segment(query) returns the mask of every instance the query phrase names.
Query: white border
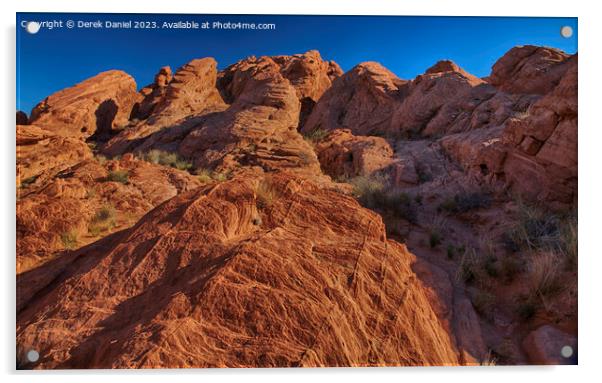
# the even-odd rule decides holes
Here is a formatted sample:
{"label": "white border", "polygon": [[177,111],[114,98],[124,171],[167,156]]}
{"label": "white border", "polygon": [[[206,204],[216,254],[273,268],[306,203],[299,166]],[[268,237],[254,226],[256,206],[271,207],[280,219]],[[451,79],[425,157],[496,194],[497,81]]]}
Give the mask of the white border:
{"label": "white border", "polygon": [[[514,379],[529,379],[550,382],[568,382],[585,380],[600,373],[596,369],[600,352],[600,286],[602,267],[602,255],[599,249],[602,191],[599,153],[602,145],[601,99],[600,42],[602,20],[595,10],[595,1],[542,1],[506,0],[497,2],[460,0],[372,0],[353,3],[349,0],[250,1],[240,0],[201,1],[183,0],[148,0],[140,1],[112,0],[75,2],[67,0],[22,0],[17,2],[2,2],[0,16],[2,20],[3,44],[2,54],[3,98],[1,105],[5,122],[0,129],[2,147],[1,151],[3,182],[1,189],[3,205],[0,233],[4,245],[2,279],[4,309],[0,317],[0,361],[6,381],[47,382],[82,382],[130,381],[163,382],[169,379],[186,382],[202,382],[208,380],[224,382],[300,382],[330,380],[350,382],[363,382],[369,379],[430,382],[470,381],[505,382]],[[15,110],[15,11],[31,12],[196,13],[250,14],[448,15],[465,16],[548,16],[579,17],[579,203],[580,207],[579,216],[579,320],[579,367],[413,368],[355,369],[223,370],[106,371],[27,373],[14,372],[14,346],[15,300],[14,296],[15,190],[14,114]]]}

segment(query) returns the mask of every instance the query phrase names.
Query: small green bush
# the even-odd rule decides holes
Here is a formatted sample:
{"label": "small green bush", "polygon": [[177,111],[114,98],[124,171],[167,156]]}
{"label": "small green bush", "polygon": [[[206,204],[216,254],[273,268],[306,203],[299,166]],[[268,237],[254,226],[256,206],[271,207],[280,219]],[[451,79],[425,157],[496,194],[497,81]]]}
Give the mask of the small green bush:
{"label": "small green bush", "polygon": [[449,198],[443,201],[438,207],[438,211],[443,211],[449,213],[463,213],[474,209],[490,207],[491,203],[491,198],[487,193],[475,192],[473,193],[468,193],[456,194],[453,198]]}
{"label": "small green bush", "polygon": [[138,155],[140,158],[148,162],[165,166],[169,166],[181,170],[189,170],[193,167],[192,163],[180,157],[179,157],[177,153],[169,152],[156,149],[153,149],[149,151]]}
{"label": "small green bush", "polygon": [[72,230],[61,233],[60,239],[65,249],[70,250],[77,248],[78,242],[77,234],[75,231]]}
{"label": "small green bush", "polygon": [[23,188],[25,188],[29,186],[35,182],[39,176],[35,175],[37,176],[32,176],[25,179],[21,181],[20,187]]}
{"label": "small green bush", "polygon": [[126,170],[118,170],[114,171],[110,171],[107,178],[107,181],[118,182],[123,184],[127,184],[129,180],[129,172]]}
{"label": "small green bush", "polygon": [[317,128],[310,132],[305,132],[304,134],[304,138],[309,141],[313,143],[319,142],[320,141],[324,139],[329,133],[328,131],[320,128]]}
{"label": "small green bush", "polygon": [[431,248],[434,248],[441,244],[442,240],[441,235],[439,231],[435,229],[431,229],[431,230],[429,234],[429,244]]}

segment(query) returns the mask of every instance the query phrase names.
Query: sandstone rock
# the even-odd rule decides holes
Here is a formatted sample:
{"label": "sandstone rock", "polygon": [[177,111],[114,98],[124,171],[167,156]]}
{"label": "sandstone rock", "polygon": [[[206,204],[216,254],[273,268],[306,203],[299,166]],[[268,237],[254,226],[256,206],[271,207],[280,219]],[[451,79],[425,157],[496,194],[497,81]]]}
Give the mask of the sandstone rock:
{"label": "sandstone rock", "polygon": [[[167,167],[152,164],[125,156],[119,161],[108,161],[102,164],[94,160],[87,160],[67,168],[68,161],[60,157],[56,158],[65,169],[39,187],[23,196],[17,203],[17,273],[21,273],[47,260],[57,252],[80,247],[110,233],[132,225],[137,219],[154,207],[181,192],[197,187],[201,184],[196,178],[185,172]],[[127,183],[107,182],[108,169],[127,173]],[[98,214],[104,215],[99,219]]]}
{"label": "sandstone rock", "polygon": [[29,121],[27,114],[22,111],[17,111],[16,114],[16,124],[19,125],[28,125]]}
{"label": "sandstone rock", "polygon": [[143,88],[140,93],[144,98],[134,106],[134,110],[132,112],[132,117],[139,120],[145,120],[150,116],[157,104],[165,98],[167,87],[172,79],[172,72],[170,66],[166,66],[161,68],[155,77],[154,83]]}
{"label": "sandstone rock", "polygon": [[393,150],[389,144],[385,139],[379,137],[365,136],[354,136],[349,129],[337,129],[328,134],[326,137],[315,145],[315,150],[321,165],[322,171],[333,177],[342,177],[365,176],[385,169],[393,163]]}
{"label": "sandstone rock", "polygon": [[[423,286],[411,270],[412,256],[403,245],[386,239],[382,218],[339,193],[325,190],[310,182],[284,173],[261,179],[238,179],[184,193],[155,208],[131,228],[18,277],[17,345],[20,351],[34,347],[41,353],[39,362],[24,367],[43,368],[238,367],[448,365],[458,364],[456,351],[430,305]],[[268,189],[273,198],[266,199]]]}
{"label": "sandstone rock", "polygon": [[442,61],[437,63],[424,74],[409,82],[398,79],[395,75],[377,63],[364,63],[357,66],[334,82],[332,87],[318,103],[302,129],[309,132],[319,129],[330,130],[337,128],[347,128],[357,135],[381,134],[411,137],[419,135],[426,131],[427,135],[445,132],[455,117],[447,115],[439,120],[434,127],[431,121],[438,118],[439,113],[445,105],[463,97],[475,87],[485,82],[467,73],[451,61]]}
{"label": "sandstone rock", "polygon": [[[79,162],[92,157],[92,153],[87,144],[79,139],[57,135],[52,131],[47,130],[35,125],[16,125],[16,164],[17,186],[25,187],[35,182],[39,183],[52,177],[57,173]],[[18,195],[25,191],[20,188]]]}
{"label": "sandstone rock", "polygon": [[134,150],[136,145],[152,134],[165,128],[169,128],[175,125],[183,119],[210,113],[216,111],[223,110],[226,106],[216,87],[217,71],[217,62],[212,58],[194,59],[178,69],[170,81],[170,70],[164,68],[157,74],[154,85],[143,89],[142,94],[144,98],[137,109],[137,118],[149,117],[139,123],[124,130],[110,140],[103,148],[103,152],[111,156]]}
{"label": "sandstone rock", "polygon": [[136,84],[133,78],[124,72],[116,70],[103,72],[76,85],[57,92],[49,96],[37,105],[31,112],[30,122],[51,131],[55,134],[71,137],[88,137],[96,133],[110,132],[114,127],[126,126],[137,97]]}
{"label": "sandstone rock", "polygon": [[235,173],[250,168],[257,168],[267,171],[283,169],[311,174],[317,177],[322,176],[318,160],[311,146],[297,131],[300,109],[300,105],[295,88],[280,73],[281,67],[269,57],[264,57],[259,60],[245,63],[244,71],[236,75],[232,81],[232,90],[236,100],[225,110],[190,119],[177,126],[157,133],[145,140],[136,150],[144,152],[153,149],[159,149],[173,151],[192,161],[196,169],[210,169],[224,172]]}
{"label": "sandstone rock", "polygon": [[524,46],[515,47],[510,50],[493,65],[492,71],[488,79],[491,84],[503,91],[513,93],[528,93],[543,94],[547,93],[553,89],[564,74],[567,68],[564,64],[569,57],[569,55],[557,49],[528,45]]}
{"label": "sandstone rock", "polygon": [[[274,56],[270,58],[276,65],[281,75],[288,80],[295,89],[299,100],[310,99],[315,103],[331,85],[332,81],[342,74],[340,67],[333,61],[324,61],[318,51],[313,50],[305,53],[288,56]],[[248,77],[249,71],[266,60],[264,56],[260,58],[251,57],[230,66],[220,73],[218,85],[225,99],[231,104],[240,94]]]}
{"label": "sandstone rock", "polygon": [[[530,360],[533,364],[552,365],[556,365],[577,364],[577,338],[558,329],[550,325],[544,325],[533,331],[524,339],[523,346],[528,355]],[[562,349],[567,346],[571,349],[565,349],[566,354],[563,357]]]}
{"label": "sandstone rock", "polygon": [[376,62],[367,62],[358,65],[340,77],[333,81],[332,87],[328,89],[312,111],[302,129],[306,132],[311,132],[319,129],[324,130],[332,130],[338,128],[350,129],[353,134],[368,135],[377,132],[389,132],[391,115],[397,104],[400,89],[406,81],[401,80],[391,72]]}

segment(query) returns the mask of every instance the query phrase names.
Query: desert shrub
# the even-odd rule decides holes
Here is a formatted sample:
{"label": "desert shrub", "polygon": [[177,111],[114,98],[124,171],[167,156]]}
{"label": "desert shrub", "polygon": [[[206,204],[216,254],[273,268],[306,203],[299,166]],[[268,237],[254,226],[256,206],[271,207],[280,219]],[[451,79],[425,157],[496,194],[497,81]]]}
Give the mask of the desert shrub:
{"label": "desert shrub", "polygon": [[516,299],[516,307],[515,311],[519,318],[524,321],[528,320],[534,317],[539,307],[538,301],[528,296],[523,295],[519,295]]}
{"label": "desert shrub", "polygon": [[107,220],[112,219],[115,217],[115,210],[112,206],[108,205],[104,205],[100,210],[99,209],[93,218],[94,223],[95,222],[102,222]]}
{"label": "desert shrub", "polygon": [[71,230],[61,233],[60,238],[64,248],[68,250],[71,250],[77,248],[78,242],[77,234],[74,230]]}
{"label": "desert shrub", "polygon": [[169,166],[181,170],[188,170],[194,167],[192,163],[180,157],[179,157],[177,153],[169,152],[156,149],[153,149],[145,153],[137,154],[140,158],[148,162],[165,166]]}
{"label": "desert shrub", "polygon": [[195,174],[196,174],[198,180],[203,183],[208,183],[213,181],[222,182],[226,181],[228,179],[228,175],[226,173],[214,172],[211,171],[207,169],[201,168],[196,170]]}
{"label": "desert shrub", "polygon": [[559,259],[557,254],[550,252],[546,252],[537,255],[530,260],[529,269],[529,279],[531,286],[531,293],[543,299],[551,296],[557,293],[561,290],[563,285],[560,277],[561,271]]}
{"label": "desert shrub", "polygon": [[517,251],[523,249],[558,249],[561,245],[560,241],[561,221],[559,216],[536,207],[529,206],[518,200],[519,214],[518,221],[506,233],[503,237],[503,241],[507,248],[512,251]]}
{"label": "desert shrub", "polygon": [[117,170],[115,171],[110,171],[107,177],[107,181],[123,183],[121,184],[127,184],[129,179],[129,172],[126,170]]}
{"label": "desert shrub", "polygon": [[277,191],[273,184],[267,179],[263,179],[258,185],[256,189],[256,196],[257,206],[261,209],[265,209],[271,207],[274,201],[277,199],[278,195]]}
{"label": "desert shrub", "polygon": [[456,249],[454,245],[450,244],[448,244],[446,248],[446,252],[448,260],[449,259],[453,259],[456,253]]}
{"label": "desert shrub", "polygon": [[495,307],[496,299],[494,295],[484,290],[479,289],[474,296],[472,300],[473,305],[476,311],[482,316],[487,319],[491,319],[494,307]]}
{"label": "desert shrub", "polygon": [[505,254],[499,261],[499,271],[500,275],[504,282],[508,283],[512,282],[517,275],[522,272],[523,268],[523,263],[518,259],[514,256],[510,254]]}
{"label": "desert shrub", "polygon": [[386,190],[388,181],[386,176],[378,174],[368,176],[358,176],[348,181],[353,187],[353,193],[358,199],[363,206],[374,210],[379,210],[383,212],[406,220],[410,222],[415,223],[417,219],[417,211],[412,199],[408,194],[397,190]]}
{"label": "desert shrub", "polygon": [[103,232],[109,231],[116,226],[115,218],[116,212],[113,206],[109,205],[105,205],[98,210],[92,219],[88,228],[88,232],[93,236],[99,236]]}
{"label": "desert shrub", "polygon": [[35,175],[37,176],[32,176],[25,179],[21,181],[20,187],[23,188],[25,188],[29,186],[35,182],[39,176]]}
{"label": "desert shrub", "polygon": [[429,236],[429,244],[431,248],[434,248],[441,244],[442,240],[442,237],[440,232],[436,229],[430,229]]}
{"label": "desert shrub", "polygon": [[358,176],[349,180],[349,182],[352,186],[354,195],[365,207],[373,208],[377,205],[376,201],[380,199],[384,192],[387,181],[386,177],[377,174],[370,176]]}
{"label": "desert shrub", "polygon": [[474,249],[470,249],[465,251],[462,257],[457,273],[457,279],[465,283],[472,283],[478,281],[480,276],[479,270],[479,266],[478,257]]}
{"label": "desert shrub", "polygon": [[416,168],[416,172],[419,182],[420,183],[424,183],[429,182],[433,180],[433,178],[432,174],[425,169],[423,165],[417,165]]}
{"label": "desert shrub", "polygon": [[495,278],[499,276],[500,272],[498,266],[497,258],[493,255],[487,255],[483,257],[483,261],[482,265],[484,270],[488,276]]}
{"label": "desert shrub", "polygon": [[560,233],[560,244],[559,249],[566,263],[569,270],[576,270],[578,262],[577,260],[578,254],[578,225],[576,216],[569,216],[564,221]]}
{"label": "desert shrub", "polygon": [[99,154],[94,156],[95,160],[101,165],[103,165],[108,161],[107,157],[101,154]]}
{"label": "desert shrub", "polygon": [[306,132],[303,134],[305,139],[310,142],[315,143],[320,141],[326,137],[329,133],[328,131],[320,128],[316,128],[318,129],[315,129],[310,132]]}
{"label": "desert shrub", "polygon": [[207,183],[212,181],[212,172],[206,169],[200,169],[196,171],[197,178],[198,180],[203,183]]}
{"label": "desert shrub", "polygon": [[226,173],[216,172],[212,174],[212,176],[215,181],[219,182],[223,182],[227,180],[228,179],[228,175]]}
{"label": "desert shrub", "polygon": [[461,193],[457,194],[452,198],[445,199],[439,206],[437,210],[449,213],[461,213],[480,208],[485,208],[491,206],[491,198],[489,194],[482,192],[473,192],[469,193]]}

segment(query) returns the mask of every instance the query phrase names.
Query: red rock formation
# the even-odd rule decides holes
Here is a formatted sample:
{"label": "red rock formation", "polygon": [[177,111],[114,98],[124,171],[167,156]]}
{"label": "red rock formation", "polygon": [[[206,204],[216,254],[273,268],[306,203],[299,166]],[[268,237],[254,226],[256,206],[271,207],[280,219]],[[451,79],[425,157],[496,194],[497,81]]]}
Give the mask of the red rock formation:
{"label": "red rock formation", "polygon": [[19,125],[28,125],[28,123],[29,123],[27,114],[22,111],[17,111],[16,114],[16,124]]}
{"label": "red rock formation", "polygon": [[311,132],[319,129],[324,130],[332,130],[338,128],[348,128],[355,134],[365,135],[377,132],[389,132],[390,119],[395,108],[399,97],[400,89],[406,82],[398,78],[391,72],[376,62],[366,62],[358,65],[342,76],[333,81],[332,87],[328,89],[314,108],[302,129],[306,132]]}
{"label": "red rock formation", "polygon": [[385,139],[379,137],[365,136],[355,136],[347,129],[337,129],[328,134],[326,137],[315,145],[315,150],[321,165],[322,171],[333,177],[338,177],[343,176],[350,177],[362,175],[369,175],[376,172],[384,170],[394,162],[393,157],[393,150],[389,144]]}
{"label": "red rock formation", "polygon": [[433,311],[423,287],[410,268],[413,258],[403,245],[386,239],[381,217],[359,206],[355,200],[293,176],[282,174],[256,180],[239,179],[181,194],[150,212],[132,228],[62,257],[18,277],[18,305],[17,342],[23,351],[35,346],[42,357],[32,368],[238,367],[451,365],[458,363],[456,349]]}
{"label": "red rock formation", "polygon": [[543,94],[547,93],[553,89],[563,75],[567,68],[564,64],[569,57],[569,55],[557,49],[527,45],[523,46],[515,47],[510,50],[494,64],[491,75],[489,76],[488,81],[499,89],[506,92],[512,93]]}
{"label": "red rock formation", "polygon": [[[77,159],[78,164],[71,167],[65,167],[70,162],[58,156],[57,161],[62,160],[63,171],[52,174],[53,178],[43,183],[39,181],[23,190],[23,195],[17,203],[17,273],[25,271],[49,259],[57,252],[73,246],[80,247],[110,233],[132,225],[144,214],[154,207],[181,192],[197,187],[201,184],[195,177],[178,170],[137,160],[130,154],[119,161],[108,161],[102,164],[94,160]],[[127,179],[124,183],[112,182],[107,178],[109,171],[119,171],[126,174]]]}
{"label": "red rock formation", "polygon": [[[212,58],[194,59],[179,69],[167,85],[170,76],[167,69],[160,71],[156,78],[153,90],[143,89],[142,93],[145,97],[137,111],[153,108],[147,119],[126,129],[110,140],[103,148],[103,152],[111,156],[134,150],[135,146],[142,140],[161,129],[173,126],[182,120],[190,117],[199,116],[215,111],[223,110],[226,106],[215,86],[217,77],[217,62]],[[145,115],[138,115],[139,118]]]}
{"label": "red rock formation", "polygon": [[444,137],[441,141],[444,148],[468,169],[473,169],[492,179],[501,180],[529,200],[551,202],[555,208],[564,209],[573,205],[577,191],[577,55],[565,62],[565,73],[556,87],[542,98],[532,104],[525,112],[507,120],[504,125]]}
{"label": "red rock formation", "polygon": [[235,100],[226,110],[190,119],[175,127],[161,131],[145,140],[136,150],[145,152],[155,148],[166,150],[177,151],[180,155],[193,161],[195,168],[214,169],[224,172],[237,172],[245,168],[256,167],[268,171],[279,169],[286,169],[321,176],[320,168],[316,156],[311,147],[296,130],[299,120],[300,104],[295,88],[280,74],[281,67],[268,57],[264,57],[258,60],[245,63],[244,68],[233,77],[232,90]]}
{"label": "red rock formation", "polygon": [[124,72],[116,70],[101,73],[74,86],[55,93],[49,96],[37,105],[31,112],[30,122],[50,130],[55,134],[72,137],[88,137],[97,132],[107,132],[116,127],[126,126],[133,106],[137,98],[136,84],[133,78]]}
{"label": "red rock formation", "polygon": [[92,152],[86,143],[79,139],[57,135],[53,131],[47,130],[35,125],[17,125],[16,130],[16,162],[17,186],[21,186],[23,183],[28,184],[35,182],[39,183],[52,177],[57,173],[79,162],[92,157]]}
{"label": "red rock formation", "polygon": [[364,63],[357,66],[337,80],[316,106],[314,111],[308,118],[303,130],[309,132],[319,129],[328,130],[339,128],[348,128],[355,134],[365,135],[372,134],[385,134],[395,136],[409,136],[420,135],[424,130],[429,134],[439,133],[450,125],[450,118],[438,122],[436,127],[431,126],[431,121],[437,118],[441,108],[452,100],[463,97],[476,86],[482,84],[483,81],[467,73],[450,61],[441,61],[433,66],[424,74],[409,82],[398,79],[395,75],[377,63]]}

